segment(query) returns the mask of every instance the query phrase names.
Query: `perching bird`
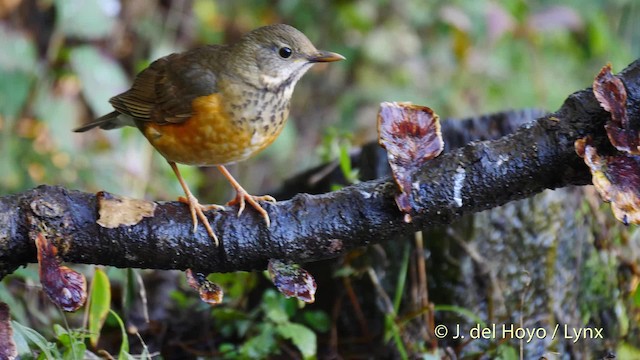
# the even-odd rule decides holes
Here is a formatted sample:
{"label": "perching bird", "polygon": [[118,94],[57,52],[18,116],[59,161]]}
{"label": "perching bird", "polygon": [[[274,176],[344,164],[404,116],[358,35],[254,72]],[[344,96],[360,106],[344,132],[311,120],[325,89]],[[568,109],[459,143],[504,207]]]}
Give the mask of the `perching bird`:
{"label": "perching bird", "polygon": [[191,192],[180,174],[176,163],[200,166],[216,166],[236,190],[236,197],[226,205],[239,204],[238,216],[243,212],[246,201],[262,215],[269,227],[270,217],[257,201],[276,201],[270,196],[252,196],[245,191],[224,166],[247,159],[272,143],[280,133],[288,117],[290,100],[296,83],[314,63],[344,60],[342,55],[318,50],[303,33],[288,25],[278,24],[258,28],[246,34],[234,45],[210,45],[160,58],[137,75],[130,90],[109,99],[115,110],[75,130],[80,133],[96,127],[108,130],[125,126],[137,126],[153,146],[166,158],[176,175],[187,197],[178,199],[189,205],[195,233],[199,218],[217,246],[218,240],[203,211],[224,208],[219,205],[201,205]]}

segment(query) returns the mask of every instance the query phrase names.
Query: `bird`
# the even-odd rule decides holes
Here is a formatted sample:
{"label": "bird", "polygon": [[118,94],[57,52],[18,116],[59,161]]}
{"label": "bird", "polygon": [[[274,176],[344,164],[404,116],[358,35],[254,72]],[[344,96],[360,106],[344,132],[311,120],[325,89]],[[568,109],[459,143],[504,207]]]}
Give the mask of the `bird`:
{"label": "bird", "polygon": [[212,210],[223,210],[224,206],[214,204],[202,205],[192,193],[180,173],[177,164],[197,166],[215,166],[228,180],[237,193],[227,206],[239,205],[237,216],[241,215],[247,202],[262,216],[268,228],[270,224],[269,215],[259,203],[261,201],[276,202],[270,195],[258,196],[250,195],[234,178],[224,166],[248,159],[271,144],[281,132],[289,115],[290,101],[295,85],[313,64],[344,60],[344,56],[333,52],[318,50],[302,32],[287,24],[272,24],[255,29],[245,34],[235,43],[226,45],[218,44],[201,46],[184,52],[171,54],[157,59],[136,76],[130,89],[108,100],[115,110],[73,130],[77,132],[84,132],[94,128],[108,130],[129,126],[136,126],[156,150],[166,159],[176,176],[185,194],[179,201],[188,205],[193,224],[193,232],[197,233],[198,218],[217,247],[219,241],[204,212]]}

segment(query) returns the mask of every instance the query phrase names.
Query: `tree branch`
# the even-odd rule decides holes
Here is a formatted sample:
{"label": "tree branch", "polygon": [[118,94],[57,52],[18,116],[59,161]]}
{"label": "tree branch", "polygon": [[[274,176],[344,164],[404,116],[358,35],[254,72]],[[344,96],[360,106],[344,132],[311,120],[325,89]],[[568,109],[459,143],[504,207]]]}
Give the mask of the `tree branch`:
{"label": "tree branch", "polygon": [[[509,110],[491,114],[462,119],[448,118],[441,121],[441,128],[445,153],[474,141],[493,140],[514,132],[521,126],[547,114],[547,112],[539,109],[522,109],[520,110]],[[299,193],[319,194],[328,192],[337,184],[347,185],[349,184],[342,171],[337,160],[317,166],[284,181],[280,189],[270,193],[277,199],[283,200],[291,198]],[[375,141],[371,141],[360,148],[356,148],[351,151],[350,158],[351,166],[359,170],[358,176],[361,181],[366,181],[392,175],[385,150]]]}
{"label": "tree branch", "polygon": [[[605,141],[604,122],[610,117],[599,105],[589,88],[570,95],[559,110],[522,127],[513,134],[491,141],[474,142],[439,156],[413,175],[411,202],[414,210],[413,223],[406,224],[393,199],[398,189],[390,177],[365,182],[323,195],[298,194],[290,200],[264,205],[272,220],[271,227],[267,229],[262,218],[249,209],[238,218],[234,209],[208,214],[211,224],[221,240],[220,247],[215,247],[201,225],[193,235],[191,219],[187,207],[179,202],[158,203],[153,217],[145,218],[136,225],[108,229],[96,224],[98,205],[96,195],[49,186],[42,186],[23,193],[0,198],[0,277],[4,277],[21,265],[36,261],[35,236],[40,231],[58,247],[60,256],[67,262],[100,264],[122,267],[165,269],[193,269],[203,273],[264,269],[269,258],[285,259],[300,263],[335,257],[352,248],[393,239],[402,234],[433,225],[449,223],[463,215],[499,206],[507,202],[527,197],[547,189],[590,183],[591,177],[587,168],[574,151],[574,140],[591,134],[595,142]],[[627,89],[630,116],[640,116],[640,59],[619,74]]]}

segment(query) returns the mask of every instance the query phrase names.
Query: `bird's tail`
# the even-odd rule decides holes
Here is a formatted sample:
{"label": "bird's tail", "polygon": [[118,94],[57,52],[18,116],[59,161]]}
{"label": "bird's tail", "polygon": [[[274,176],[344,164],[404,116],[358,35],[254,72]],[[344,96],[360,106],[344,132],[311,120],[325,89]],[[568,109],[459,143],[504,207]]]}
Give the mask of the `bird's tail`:
{"label": "bird's tail", "polygon": [[133,125],[133,121],[128,117],[123,115],[116,111],[113,111],[84,125],[73,130],[75,132],[84,132],[94,128],[99,127],[105,130],[109,130],[129,125]]}

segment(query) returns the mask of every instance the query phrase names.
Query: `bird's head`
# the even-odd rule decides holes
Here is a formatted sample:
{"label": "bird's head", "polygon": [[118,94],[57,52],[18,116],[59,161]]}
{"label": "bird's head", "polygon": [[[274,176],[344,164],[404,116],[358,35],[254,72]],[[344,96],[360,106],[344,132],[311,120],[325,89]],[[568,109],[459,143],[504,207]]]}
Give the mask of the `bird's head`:
{"label": "bird's head", "polygon": [[301,32],[293,27],[283,24],[277,24],[258,28],[246,34],[231,48],[232,62],[226,65],[234,67],[233,72],[255,87],[262,88],[272,91],[287,89],[291,90],[296,83],[314,63],[323,62],[332,62],[346,59],[341,55],[332,52],[317,50],[308,38]]}

